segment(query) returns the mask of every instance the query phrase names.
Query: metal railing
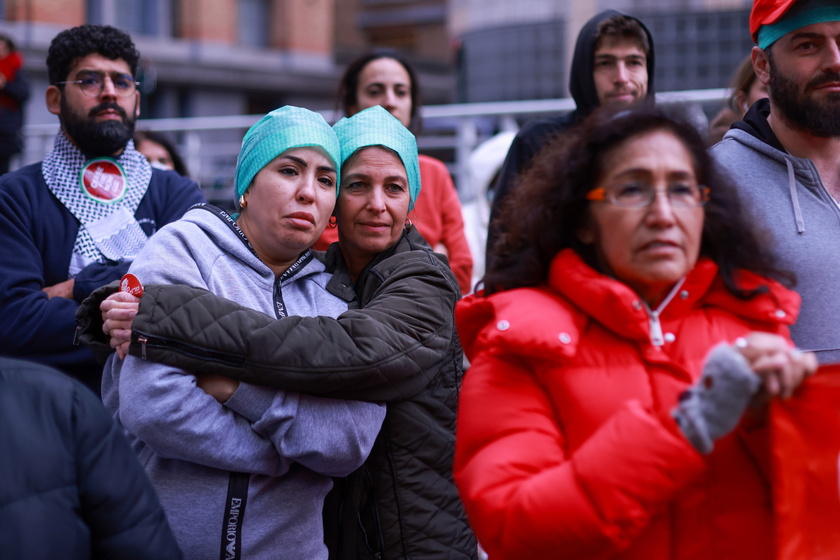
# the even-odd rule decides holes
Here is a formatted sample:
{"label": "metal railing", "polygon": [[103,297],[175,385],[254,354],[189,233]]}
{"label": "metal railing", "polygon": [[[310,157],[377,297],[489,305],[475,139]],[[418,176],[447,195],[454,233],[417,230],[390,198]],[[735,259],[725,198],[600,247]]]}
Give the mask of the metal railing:
{"label": "metal railing", "polygon": [[[517,130],[519,122],[531,117],[566,112],[575,108],[573,99],[559,99],[427,106],[422,109],[424,133],[417,139],[420,150],[444,150],[453,155],[446,162],[454,177],[462,201],[468,201],[478,194],[466,179],[467,160],[472,150],[492,133],[504,130]],[[233,173],[241,139],[247,129],[263,115],[235,115],[230,116],[155,119],[139,120],[136,128],[174,133],[178,139],[178,146],[193,178],[199,182],[208,200],[231,202]],[[49,151],[58,128],[58,123],[25,126],[26,148],[22,160],[27,163],[38,161]],[[670,92],[657,94],[657,104],[687,103],[699,105],[720,103],[729,92],[724,89],[709,89]],[[323,116],[332,123],[339,116],[333,111],[323,111]]]}

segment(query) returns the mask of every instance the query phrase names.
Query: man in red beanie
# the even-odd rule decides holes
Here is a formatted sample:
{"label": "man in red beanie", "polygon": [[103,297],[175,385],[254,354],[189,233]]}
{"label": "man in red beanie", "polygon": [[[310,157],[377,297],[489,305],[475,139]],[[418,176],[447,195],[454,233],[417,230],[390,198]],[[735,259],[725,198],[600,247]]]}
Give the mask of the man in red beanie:
{"label": "man in red beanie", "polygon": [[735,123],[720,143],[710,149],[712,155],[735,180],[746,204],[772,235],[766,247],[776,252],[780,265],[795,273],[802,304],[798,322],[790,330],[797,347],[816,352],[821,362],[840,362],[840,329],[836,328],[840,310],[840,291],[836,282],[840,275],[840,252],[837,241],[840,237],[840,137],[840,0],[755,0],[750,19],[751,34],[757,45],[751,53],[757,78],[769,88],[769,98],[756,102],[741,121]]}

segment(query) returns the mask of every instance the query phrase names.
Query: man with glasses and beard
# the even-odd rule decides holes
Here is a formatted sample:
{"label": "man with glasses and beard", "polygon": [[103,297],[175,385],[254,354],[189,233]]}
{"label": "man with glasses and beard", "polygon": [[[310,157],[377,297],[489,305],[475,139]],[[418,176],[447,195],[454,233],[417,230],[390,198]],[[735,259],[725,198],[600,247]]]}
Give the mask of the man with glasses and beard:
{"label": "man with glasses and beard", "polygon": [[58,116],[61,126],[51,152],[41,161],[0,177],[0,339],[0,354],[15,356],[51,365],[84,382],[98,394],[102,370],[88,347],[74,345],[75,313],[79,303],[95,288],[121,278],[150,235],[164,225],[179,218],[193,204],[205,201],[195,183],[172,172],[153,169],[144,156],[135,150],[132,137],[140,108],[140,96],[135,79],[139,56],[130,36],[110,26],[84,25],[60,32],[52,41],[47,57],[50,85],[45,93],[48,111]]}
{"label": "man with glasses and beard", "polygon": [[840,0],[755,0],[750,17],[750,29],[756,45],[751,54],[757,78],[769,88],[769,98],[756,102],[711,151],[712,156],[732,174],[748,207],[772,234],[772,241],[781,267],[793,271],[797,277],[796,289],[803,298],[798,322],[791,327],[792,338],[800,349],[815,351],[821,363],[840,362],[840,330],[836,327],[840,312],[840,249],[837,244],[840,237],[840,47]]}

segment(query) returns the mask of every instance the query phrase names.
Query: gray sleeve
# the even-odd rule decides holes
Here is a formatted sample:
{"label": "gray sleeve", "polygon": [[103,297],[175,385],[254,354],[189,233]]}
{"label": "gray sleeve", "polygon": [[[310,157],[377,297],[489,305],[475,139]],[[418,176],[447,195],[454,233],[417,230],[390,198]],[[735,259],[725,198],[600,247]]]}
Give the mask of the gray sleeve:
{"label": "gray sleeve", "polygon": [[[248,419],[226,408],[196,385],[196,377],[189,372],[128,356],[123,363],[119,378],[119,418],[124,427],[162,457],[187,461],[225,470],[277,476],[284,474],[290,465],[277,452],[270,440],[254,431]],[[290,393],[272,404],[278,408],[274,414],[293,417],[297,406],[297,396]]]}
{"label": "gray sleeve", "polygon": [[[385,413],[385,406],[357,401],[326,398],[279,391],[273,389],[241,383],[239,388],[224,405],[251,421],[253,430],[271,440],[279,455],[290,462],[296,462],[318,473],[330,476],[346,476],[358,468],[368,456],[380,429]],[[297,405],[293,411],[284,404],[290,394],[294,395]]]}

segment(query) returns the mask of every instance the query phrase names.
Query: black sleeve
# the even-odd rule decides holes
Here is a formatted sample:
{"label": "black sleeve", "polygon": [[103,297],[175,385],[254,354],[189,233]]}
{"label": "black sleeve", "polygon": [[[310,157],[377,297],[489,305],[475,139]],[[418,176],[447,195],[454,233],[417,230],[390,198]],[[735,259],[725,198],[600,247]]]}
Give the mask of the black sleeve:
{"label": "black sleeve", "polygon": [[511,145],[494,187],[492,204],[489,218],[486,251],[486,269],[492,259],[492,248],[500,232],[499,225],[495,220],[508,198],[515,188],[516,182],[520,174],[528,167],[532,160],[545,144],[547,138],[562,128],[564,120],[556,119],[549,119],[530,122],[518,132]]}
{"label": "black sleeve", "polygon": [[101,303],[109,296],[119,290],[119,280],[115,280],[109,284],[99,287],[83,300],[76,311],[77,334],[76,339],[77,343],[89,345],[99,363],[103,364],[114,350],[110,346],[110,338],[103,333],[103,323],[100,308]]}
{"label": "black sleeve", "polygon": [[118,425],[114,423],[96,396],[78,386],[74,393],[73,422],[81,512],[91,532],[92,558],[149,559],[181,559],[182,555],[153,487]]}
{"label": "black sleeve", "polygon": [[6,85],[1,91],[19,103],[23,103],[28,100],[30,93],[30,88],[26,73],[24,70],[20,69],[16,72],[14,79],[6,84]]}

